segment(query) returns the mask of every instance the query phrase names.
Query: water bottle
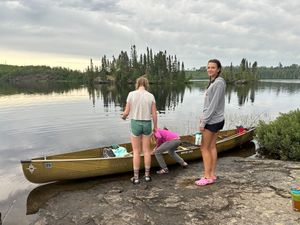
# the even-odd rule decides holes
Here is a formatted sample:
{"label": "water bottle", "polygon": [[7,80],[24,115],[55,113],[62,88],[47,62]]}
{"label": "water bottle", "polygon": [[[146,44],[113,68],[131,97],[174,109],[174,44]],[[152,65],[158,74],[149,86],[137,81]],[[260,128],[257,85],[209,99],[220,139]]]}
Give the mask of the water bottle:
{"label": "water bottle", "polygon": [[195,135],[195,145],[200,145],[201,143],[202,136],[201,132],[196,132]]}

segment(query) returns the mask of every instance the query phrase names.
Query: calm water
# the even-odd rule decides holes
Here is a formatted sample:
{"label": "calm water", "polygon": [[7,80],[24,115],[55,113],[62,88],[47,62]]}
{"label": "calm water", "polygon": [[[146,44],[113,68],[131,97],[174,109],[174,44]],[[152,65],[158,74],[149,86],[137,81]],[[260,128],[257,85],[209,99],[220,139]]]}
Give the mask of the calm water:
{"label": "calm water", "polygon": [[[92,88],[68,84],[47,84],[25,85],[14,87],[0,84],[0,180],[1,184],[0,193],[0,211],[5,219],[5,224],[28,224],[34,219],[36,215],[25,215],[27,197],[32,190],[36,189],[38,185],[29,183],[23,176],[19,161],[37,156],[46,155],[95,147],[101,145],[107,145],[129,141],[129,121],[120,120],[120,114],[123,109],[128,93],[133,87],[103,85]],[[300,80],[293,81],[283,80],[266,80],[255,84],[240,86],[228,86],[226,96],[226,123],[225,128],[232,128],[237,125],[252,126],[260,119],[268,121],[277,117],[281,111],[283,113],[300,107]],[[203,96],[207,81],[198,81],[190,85],[172,86],[161,85],[151,86],[151,91],[156,97],[159,114],[159,126],[165,126],[181,134],[192,133],[197,130],[200,112],[203,104]]]}

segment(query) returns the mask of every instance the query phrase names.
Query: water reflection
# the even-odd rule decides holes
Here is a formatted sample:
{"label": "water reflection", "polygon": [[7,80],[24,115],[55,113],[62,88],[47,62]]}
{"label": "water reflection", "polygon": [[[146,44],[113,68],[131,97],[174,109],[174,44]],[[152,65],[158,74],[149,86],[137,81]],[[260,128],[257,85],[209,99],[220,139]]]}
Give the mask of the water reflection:
{"label": "water reflection", "polygon": [[[233,99],[237,97],[238,105],[241,106],[248,102],[255,103],[255,93],[259,91],[262,92],[274,91],[278,96],[280,93],[293,94],[300,91],[300,82],[295,81],[288,82],[284,81],[282,82],[264,81],[239,85],[227,84],[226,96],[227,102],[230,103]],[[200,92],[204,92],[207,85],[208,81],[202,81],[189,84],[182,83],[174,85],[168,84],[152,84],[149,91],[152,92],[156,98],[158,110],[163,113],[167,110],[174,110],[183,100],[185,92],[194,89],[199,89]],[[134,90],[134,84],[102,84],[100,85],[95,85],[86,87],[93,106],[95,106],[97,100],[101,99],[105,108],[112,106],[118,106],[122,108],[125,106],[127,96],[130,91]],[[73,83],[25,83],[12,85],[0,83],[0,96],[18,94],[22,93],[25,94],[36,94],[67,93],[73,91],[73,90],[82,88],[82,85]]]}
{"label": "water reflection", "polygon": [[49,94],[54,92],[55,93],[65,93],[81,87],[82,86],[81,84],[66,82],[35,82],[8,84],[10,83],[1,83],[0,81],[0,96],[8,95],[21,94]]}
{"label": "water reflection", "polygon": [[300,91],[300,81],[298,80],[278,80],[280,81],[273,80],[269,80],[263,81],[263,80],[259,82],[256,91],[257,89],[266,90],[276,90],[276,92],[277,94],[282,93],[286,93],[290,94],[299,93]]}
{"label": "water reflection", "polygon": [[[130,91],[134,90],[134,85],[126,85],[118,84],[114,85],[104,84],[99,85],[95,85],[87,87],[90,98],[94,106],[97,99],[102,98],[105,108],[113,104],[116,106],[120,106],[121,108],[125,107],[126,101],[127,96]],[[151,85],[150,92],[154,95],[156,99],[157,108],[162,114],[167,110],[175,110],[176,106],[183,101],[185,89],[191,87],[183,83],[181,84],[173,85],[163,84],[165,85],[156,84]]]}
{"label": "water reflection", "polygon": [[134,86],[129,84],[127,85],[115,84],[117,85],[107,84],[102,84],[98,85],[88,86],[87,88],[89,95],[89,96],[92,101],[94,107],[97,99],[102,98],[104,107],[107,107],[113,104],[116,106],[124,107],[126,102],[126,100],[128,93],[132,90],[134,90]]}
{"label": "water reflection", "polygon": [[83,183],[79,181],[75,181],[77,182],[53,183],[40,186],[37,187],[30,192],[27,198],[26,209],[26,215],[29,215],[37,213],[41,207],[43,207],[47,201],[56,196],[63,191],[70,191],[86,189],[90,188],[97,185],[92,182],[87,182]]}
{"label": "water reflection", "polygon": [[241,106],[246,102],[250,101],[252,104],[255,100],[255,90],[257,90],[258,83],[250,83],[252,84],[247,84],[233,85],[231,84],[227,85],[226,94],[228,101],[228,103],[230,103],[232,96],[232,94],[236,94],[238,101],[238,105]]}
{"label": "water reflection", "polygon": [[277,96],[281,93],[292,94],[299,93],[300,91],[300,83],[291,81],[290,83],[284,82],[263,81],[259,82],[256,82],[247,84],[233,85],[231,84],[227,85],[226,95],[229,103],[231,102],[232,97],[233,93],[237,97],[238,101],[238,105],[241,106],[248,102],[254,103],[255,101],[255,93],[258,92],[271,92],[271,91],[275,92]]}
{"label": "water reflection", "polygon": [[52,183],[39,186],[34,189],[28,194],[26,206],[26,215],[34,214],[38,212],[40,208],[44,207],[47,202],[59,194],[66,191],[73,191],[86,190],[94,187],[100,184],[110,183],[114,181],[124,180],[128,180],[131,174],[121,174],[117,175],[104,176],[97,178],[93,178],[79,179],[71,181],[65,181]]}

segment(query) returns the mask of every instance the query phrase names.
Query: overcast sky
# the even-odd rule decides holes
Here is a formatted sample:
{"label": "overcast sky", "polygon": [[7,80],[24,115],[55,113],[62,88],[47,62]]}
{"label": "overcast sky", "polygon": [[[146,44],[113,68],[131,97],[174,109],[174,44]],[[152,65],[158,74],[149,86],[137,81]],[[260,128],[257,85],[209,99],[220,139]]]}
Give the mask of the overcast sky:
{"label": "overcast sky", "polygon": [[234,64],[238,65],[242,58],[246,58],[251,62],[257,61],[260,66],[277,66],[280,61],[283,65],[300,64],[300,1],[294,0],[244,0],[240,1],[232,0],[146,0],[37,0],[22,0],[14,1],[0,0],[0,63],[24,65],[31,64],[42,64],[54,66],[63,66],[78,69],[84,69],[89,63],[89,58],[93,58],[96,64],[104,54],[110,59],[113,55],[117,56],[121,50],[130,51],[130,46],[136,44],[138,53],[145,53],[147,45],[155,52],[165,50],[172,55],[176,54],[180,61],[184,61],[186,69],[205,65],[209,58],[219,58],[224,65]]}

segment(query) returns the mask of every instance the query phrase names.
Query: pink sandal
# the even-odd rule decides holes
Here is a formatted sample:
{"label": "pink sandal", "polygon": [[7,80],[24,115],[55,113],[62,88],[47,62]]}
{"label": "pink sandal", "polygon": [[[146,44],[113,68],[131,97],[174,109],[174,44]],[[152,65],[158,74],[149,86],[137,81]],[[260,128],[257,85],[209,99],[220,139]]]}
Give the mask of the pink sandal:
{"label": "pink sandal", "polygon": [[198,179],[200,180],[195,181],[195,185],[199,186],[203,186],[211,184],[212,184],[216,181],[213,179],[211,179],[203,177],[204,178]]}
{"label": "pink sandal", "polygon": [[[214,175],[211,179],[215,181],[216,181],[220,178],[219,177],[215,176]],[[199,177],[198,178],[197,177],[195,181],[197,181],[203,178]]]}

